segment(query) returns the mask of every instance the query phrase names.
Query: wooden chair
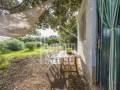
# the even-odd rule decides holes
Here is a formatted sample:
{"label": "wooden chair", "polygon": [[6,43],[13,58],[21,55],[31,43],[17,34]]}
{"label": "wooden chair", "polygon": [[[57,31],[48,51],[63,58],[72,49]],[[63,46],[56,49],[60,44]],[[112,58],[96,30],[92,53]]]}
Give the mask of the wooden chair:
{"label": "wooden chair", "polygon": [[73,73],[77,73],[78,75],[78,67],[77,63],[78,57],[77,57],[73,55],[68,56],[70,57],[65,58],[61,58],[60,61],[60,67],[61,73],[62,73],[66,76],[65,74]]}

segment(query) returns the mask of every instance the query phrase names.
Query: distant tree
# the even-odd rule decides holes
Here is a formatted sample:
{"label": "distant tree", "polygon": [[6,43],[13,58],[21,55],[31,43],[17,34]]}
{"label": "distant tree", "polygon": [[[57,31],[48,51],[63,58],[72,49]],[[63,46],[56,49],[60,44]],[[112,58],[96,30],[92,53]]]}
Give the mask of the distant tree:
{"label": "distant tree", "polygon": [[59,38],[55,36],[50,36],[52,37],[48,37],[46,43],[49,45],[56,43],[59,43]]}

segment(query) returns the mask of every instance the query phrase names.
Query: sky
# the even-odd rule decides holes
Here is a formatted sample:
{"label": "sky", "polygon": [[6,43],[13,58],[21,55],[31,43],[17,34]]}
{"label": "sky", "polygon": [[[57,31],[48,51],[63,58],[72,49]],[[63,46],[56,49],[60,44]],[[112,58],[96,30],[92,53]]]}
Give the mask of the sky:
{"label": "sky", "polygon": [[17,0],[21,3],[23,0]]}
{"label": "sky", "polygon": [[[47,38],[45,37],[55,36],[59,36],[58,33],[59,32],[56,32],[49,28],[50,29],[44,29],[46,30],[41,29],[37,29],[38,33],[39,36],[40,34],[40,37],[43,37]],[[10,38],[8,37],[0,36],[0,41],[3,40]]]}
{"label": "sky", "polygon": [[46,30],[41,29],[37,29],[38,32],[41,37],[46,37],[55,36],[59,36],[58,33],[59,32],[56,32],[49,28],[50,29],[44,29]]}
{"label": "sky", "polygon": [[11,37],[8,37],[0,36],[0,41],[3,40],[9,39]]}

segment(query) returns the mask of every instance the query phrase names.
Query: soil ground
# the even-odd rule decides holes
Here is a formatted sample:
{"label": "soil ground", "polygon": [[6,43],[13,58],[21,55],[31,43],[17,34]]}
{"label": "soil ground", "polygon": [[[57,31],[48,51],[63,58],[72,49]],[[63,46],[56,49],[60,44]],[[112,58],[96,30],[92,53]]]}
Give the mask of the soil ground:
{"label": "soil ground", "polygon": [[51,64],[42,64],[40,63],[40,59],[39,55],[34,55],[36,56],[32,56],[21,58],[14,58],[13,57],[11,66],[8,67],[8,69],[2,70],[0,70],[0,90],[89,90],[88,83],[87,85],[85,78],[84,80],[84,76],[73,74],[69,74],[69,78],[67,80],[60,72],[60,67],[59,65]]}

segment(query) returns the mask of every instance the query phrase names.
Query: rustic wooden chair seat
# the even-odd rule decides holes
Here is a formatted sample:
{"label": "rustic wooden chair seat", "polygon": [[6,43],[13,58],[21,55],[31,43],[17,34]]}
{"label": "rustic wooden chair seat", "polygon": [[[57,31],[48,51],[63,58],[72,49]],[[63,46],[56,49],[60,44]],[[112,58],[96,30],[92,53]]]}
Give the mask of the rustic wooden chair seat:
{"label": "rustic wooden chair seat", "polygon": [[78,73],[78,68],[77,63],[78,57],[77,57],[73,55],[69,55],[69,57],[67,58],[61,58],[60,62],[61,60],[60,67],[63,73],[70,73],[75,72],[73,73]]}

